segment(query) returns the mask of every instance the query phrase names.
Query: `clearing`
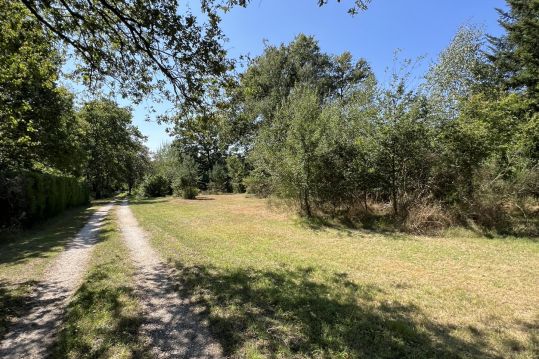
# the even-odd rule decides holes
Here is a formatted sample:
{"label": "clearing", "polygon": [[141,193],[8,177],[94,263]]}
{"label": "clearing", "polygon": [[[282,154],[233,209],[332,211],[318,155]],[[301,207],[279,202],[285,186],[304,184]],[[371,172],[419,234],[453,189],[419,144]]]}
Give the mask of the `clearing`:
{"label": "clearing", "polygon": [[334,228],[313,228],[285,212],[269,208],[266,201],[238,195],[202,196],[192,201],[168,198],[133,202],[131,206],[140,225],[149,233],[152,246],[178,271],[177,284],[181,296],[204,306],[212,334],[221,343],[225,355],[256,357],[267,355],[285,357],[506,357],[533,358],[539,353],[539,243],[534,238],[485,238],[463,231],[436,238],[374,233]]}

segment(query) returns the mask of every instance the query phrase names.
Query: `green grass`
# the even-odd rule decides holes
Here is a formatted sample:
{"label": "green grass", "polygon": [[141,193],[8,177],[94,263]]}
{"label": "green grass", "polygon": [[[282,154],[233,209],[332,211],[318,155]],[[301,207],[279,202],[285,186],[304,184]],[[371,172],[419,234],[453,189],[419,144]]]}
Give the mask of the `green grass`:
{"label": "green grass", "polygon": [[500,357],[533,358],[539,354],[539,242],[532,238],[488,238],[473,236],[468,232],[456,231],[441,238],[419,237],[334,228],[308,226],[293,215],[268,207],[267,201],[236,195],[204,197],[200,200],[189,201],[169,198],[134,202],[132,208],[141,225],[147,230],[156,249],[179,270],[178,287],[180,292],[203,305],[213,333],[223,346],[226,355],[233,357],[331,358],[382,357]]}
{"label": "green grass", "polygon": [[100,234],[100,241],[93,251],[89,269],[82,285],[74,296],[68,307],[66,318],[57,342],[52,352],[52,358],[122,358],[145,357],[147,352],[139,340],[138,333],[142,321],[141,308],[134,293],[133,270],[128,251],[115,224],[114,214],[110,214]]}
{"label": "green grass", "polygon": [[79,207],[67,211],[58,216],[36,225],[32,229],[18,232],[0,232],[0,338],[6,333],[9,318],[21,315],[27,308],[28,298],[34,285],[41,279],[45,269],[56,257],[73,236],[81,229],[90,215],[96,207],[89,208]]}

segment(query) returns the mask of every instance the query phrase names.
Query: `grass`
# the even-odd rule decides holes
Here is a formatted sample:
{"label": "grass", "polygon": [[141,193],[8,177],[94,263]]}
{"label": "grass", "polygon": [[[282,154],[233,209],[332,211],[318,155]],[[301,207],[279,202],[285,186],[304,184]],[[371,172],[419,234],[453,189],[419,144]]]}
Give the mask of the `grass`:
{"label": "grass", "polygon": [[192,201],[168,198],[133,202],[133,210],[140,223],[150,233],[153,246],[178,269],[178,291],[205,306],[212,333],[221,343],[227,356],[256,358],[263,357],[279,358],[444,357],[499,357],[532,358],[539,356],[539,243],[536,238],[488,238],[475,236],[465,231],[454,231],[441,238],[419,237],[307,225],[292,215],[269,208],[266,201],[238,195],[206,196]]}
{"label": "grass", "polygon": [[0,338],[5,334],[10,318],[21,315],[27,308],[27,303],[33,287],[41,278],[45,269],[63,249],[68,242],[83,226],[95,208],[78,207],[67,211],[60,215],[39,224],[28,230],[16,232],[0,232]]}
{"label": "grass", "polygon": [[114,219],[114,214],[110,214],[100,234],[100,241],[96,246],[93,252],[88,272],[83,283],[74,296],[68,307],[64,324],[59,336],[58,341],[52,351],[52,358],[122,358],[143,357],[147,356],[147,351],[139,341],[138,333],[142,319],[140,306],[134,293],[133,274],[134,269],[131,263],[128,250],[122,240]]}

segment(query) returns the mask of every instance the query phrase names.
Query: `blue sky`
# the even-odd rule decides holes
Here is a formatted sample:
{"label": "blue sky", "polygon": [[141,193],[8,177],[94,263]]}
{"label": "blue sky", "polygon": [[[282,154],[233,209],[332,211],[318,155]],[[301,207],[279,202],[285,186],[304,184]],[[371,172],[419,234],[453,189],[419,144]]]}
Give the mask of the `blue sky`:
{"label": "blue sky", "polygon": [[[343,0],[340,4],[335,0],[330,0],[330,4],[320,8],[315,0],[251,0],[251,4],[246,8],[235,8],[223,15],[222,27],[229,40],[225,45],[231,57],[236,57],[242,54],[249,54],[253,57],[262,53],[264,39],[273,44],[288,43],[299,33],[316,36],[323,51],[336,54],[349,50],[356,58],[365,57],[378,77],[383,82],[386,68],[392,64],[394,50],[401,49],[401,57],[414,58],[426,55],[423,65],[425,69],[449,43],[459,26],[466,24],[474,24],[482,26],[487,33],[497,35],[502,32],[497,22],[496,7],[505,7],[504,0],[373,0],[368,10],[353,17],[346,12],[353,0]],[[134,122],[148,138],[147,146],[154,151],[161,144],[171,140],[165,132],[166,126],[147,121],[144,106],[139,106],[134,113]]]}

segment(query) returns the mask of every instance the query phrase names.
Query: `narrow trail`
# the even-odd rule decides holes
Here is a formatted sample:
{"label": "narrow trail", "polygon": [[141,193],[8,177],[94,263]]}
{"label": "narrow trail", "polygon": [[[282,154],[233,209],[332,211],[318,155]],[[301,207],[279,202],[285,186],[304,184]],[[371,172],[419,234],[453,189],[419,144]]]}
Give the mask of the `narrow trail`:
{"label": "narrow trail", "polygon": [[85,225],[45,272],[43,279],[34,289],[31,301],[31,308],[28,314],[17,319],[0,344],[0,358],[42,358],[46,356],[47,350],[53,342],[59,326],[62,320],[65,308],[71,296],[79,286],[85,272],[93,246],[97,240],[99,231],[113,203],[101,207],[97,212],[93,214]]}
{"label": "narrow trail", "polygon": [[171,271],[162,261],[150,245],[146,235],[139,226],[126,201],[123,201],[118,211],[118,220],[122,236],[130,250],[132,258],[135,264],[136,271],[137,293],[143,307],[145,321],[142,327],[142,336],[157,357],[162,358],[219,358],[223,356],[219,344],[212,339],[207,326],[195,311],[194,306],[187,300],[180,298],[172,287]]}

